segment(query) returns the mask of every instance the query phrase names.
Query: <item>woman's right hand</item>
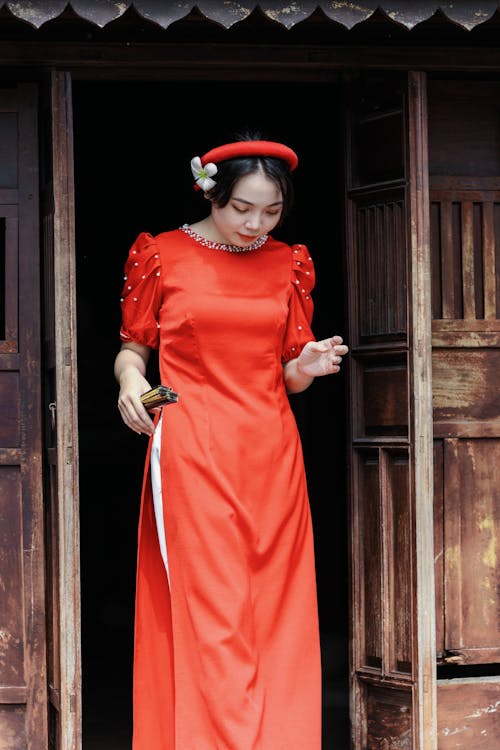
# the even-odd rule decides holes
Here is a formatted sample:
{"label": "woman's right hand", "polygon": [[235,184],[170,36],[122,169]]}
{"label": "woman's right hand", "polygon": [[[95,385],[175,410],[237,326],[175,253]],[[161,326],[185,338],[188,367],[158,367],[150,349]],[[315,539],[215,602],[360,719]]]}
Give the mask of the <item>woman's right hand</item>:
{"label": "woman's right hand", "polygon": [[144,377],[137,373],[137,377],[132,377],[128,375],[121,384],[118,401],[118,408],[125,425],[137,433],[142,434],[152,435],[154,431],[154,425],[149,413],[140,400],[141,395],[152,387]]}
{"label": "woman's right hand", "polygon": [[154,431],[154,423],[140,399],[141,395],[151,388],[149,383],[145,376],[145,372],[149,351],[147,347],[130,343],[123,345],[115,360],[115,375],[120,385],[118,401],[118,408],[125,425],[138,434],[152,435]]}

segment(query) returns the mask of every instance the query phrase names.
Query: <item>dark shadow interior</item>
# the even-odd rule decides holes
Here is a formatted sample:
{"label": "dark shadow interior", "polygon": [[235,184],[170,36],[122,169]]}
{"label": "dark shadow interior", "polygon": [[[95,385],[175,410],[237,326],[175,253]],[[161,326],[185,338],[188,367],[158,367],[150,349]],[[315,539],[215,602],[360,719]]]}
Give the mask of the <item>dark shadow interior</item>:
{"label": "dark shadow interior", "polygon": [[[136,533],[146,438],[126,430],[116,410],[117,388],[113,375],[113,360],[119,347],[120,297],[124,264],[129,247],[141,230],[157,233],[203,217],[207,208],[201,195],[193,190],[189,164],[192,157],[230,139],[234,131],[246,126],[262,130],[264,136],[286,142],[298,151],[300,162],[295,177],[296,203],[292,218],[275,235],[291,242],[307,243],[316,264],[314,331],[318,339],[337,332],[345,336],[342,218],[342,176],[343,144],[340,112],[324,117],[324,101],[334,110],[338,99],[335,84],[217,83],[76,82],[74,88],[80,450],[83,693],[84,750],[126,750],[131,745],[132,653]],[[324,750],[348,749],[348,582],[346,470],[346,367],[340,375],[316,380],[308,391],[291,398],[303,440],[315,534],[319,604],[324,670]]]}

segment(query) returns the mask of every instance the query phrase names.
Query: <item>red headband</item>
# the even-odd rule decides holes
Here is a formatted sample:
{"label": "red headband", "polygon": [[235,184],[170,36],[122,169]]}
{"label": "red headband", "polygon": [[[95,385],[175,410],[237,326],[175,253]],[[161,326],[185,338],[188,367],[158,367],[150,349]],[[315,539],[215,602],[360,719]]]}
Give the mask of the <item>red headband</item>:
{"label": "red headband", "polygon": [[280,143],[269,141],[254,140],[252,141],[238,141],[214,148],[201,157],[201,162],[203,166],[210,162],[215,164],[229,159],[241,157],[270,157],[284,160],[292,171],[298,166],[298,158],[296,153],[290,148]]}

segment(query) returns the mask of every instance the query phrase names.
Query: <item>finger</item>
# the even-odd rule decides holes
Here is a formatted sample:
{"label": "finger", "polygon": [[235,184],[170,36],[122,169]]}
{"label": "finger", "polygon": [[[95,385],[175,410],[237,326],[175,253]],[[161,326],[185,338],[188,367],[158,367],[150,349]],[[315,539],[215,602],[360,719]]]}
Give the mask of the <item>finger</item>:
{"label": "finger", "polygon": [[139,400],[137,408],[134,402],[130,403],[119,402],[118,406],[123,419],[127,426],[134,431],[140,434],[144,433],[150,435],[152,434],[154,430],[153,423],[149,416],[147,411]]}

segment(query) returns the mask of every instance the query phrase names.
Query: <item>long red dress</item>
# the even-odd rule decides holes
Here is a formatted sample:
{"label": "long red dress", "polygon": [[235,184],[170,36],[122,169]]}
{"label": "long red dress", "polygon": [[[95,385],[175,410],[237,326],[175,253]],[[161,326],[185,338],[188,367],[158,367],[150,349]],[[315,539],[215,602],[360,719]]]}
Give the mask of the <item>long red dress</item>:
{"label": "long red dress", "polygon": [[289,246],[270,237],[259,249],[235,253],[205,246],[180,228],[156,236],[141,232],[131,249],[126,265],[122,305],[122,339],[158,348],[161,380],[179,393],[179,402],[162,408],[161,477],[164,526],[168,556],[168,576],[161,554],[153,507],[150,471],[151,443],[147,453],[139,524],[134,653],[134,750],[319,750],[321,746],[321,670],[312,526],[300,438],[284,386],[282,364],[298,355],[305,342],[314,338],[311,329],[314,268],[306,246]]}

